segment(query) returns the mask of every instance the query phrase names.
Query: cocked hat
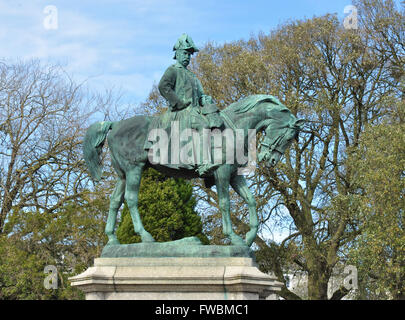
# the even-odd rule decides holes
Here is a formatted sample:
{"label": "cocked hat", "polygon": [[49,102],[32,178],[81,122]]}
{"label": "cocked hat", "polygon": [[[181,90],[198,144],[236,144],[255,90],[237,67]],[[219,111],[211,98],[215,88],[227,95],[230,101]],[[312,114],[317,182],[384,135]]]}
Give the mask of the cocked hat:
{"label": "cocked hat", "polygon": [[173,52],[174,51],[181,49],[187,50],[193,52],[191,53],[198,52],[199,50],[194,43],[191,37],[184,33],[184,34],[181,35],[175,44],[173,48]]}

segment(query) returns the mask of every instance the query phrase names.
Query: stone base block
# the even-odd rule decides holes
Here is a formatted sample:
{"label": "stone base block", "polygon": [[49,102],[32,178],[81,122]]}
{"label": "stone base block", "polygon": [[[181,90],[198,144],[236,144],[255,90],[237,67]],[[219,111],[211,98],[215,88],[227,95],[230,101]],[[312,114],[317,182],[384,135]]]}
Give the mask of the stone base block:
{"label": "stone base block", "polygon": [[237,299],[242,300],[273,299],[281,287],[281,283],[277,282],[275,277],[260,272],[251,258],[241,257],[213,258],[164,257],[160,258],[96,258],[94,265],[81,274],[70,278],[71,284],[84,291],[87,299],[116,300],[231,300]]}

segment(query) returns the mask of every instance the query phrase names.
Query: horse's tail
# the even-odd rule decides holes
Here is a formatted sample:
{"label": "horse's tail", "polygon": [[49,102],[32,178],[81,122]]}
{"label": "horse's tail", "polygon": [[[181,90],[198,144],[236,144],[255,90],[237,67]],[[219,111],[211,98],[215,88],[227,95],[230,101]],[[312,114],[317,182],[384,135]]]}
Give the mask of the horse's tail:
{"label": "horse's tail", "polygon": [[98,122],[91,125],[88,129],[85,136],[83,144],[83,148],[84,158],[88,168],[91,176],[95,181],[100,181],[102,173],[101,166],[101,160],[100,156],[106,138],[109,130],[111,129],[113,122],[107,121],[102,122]]}

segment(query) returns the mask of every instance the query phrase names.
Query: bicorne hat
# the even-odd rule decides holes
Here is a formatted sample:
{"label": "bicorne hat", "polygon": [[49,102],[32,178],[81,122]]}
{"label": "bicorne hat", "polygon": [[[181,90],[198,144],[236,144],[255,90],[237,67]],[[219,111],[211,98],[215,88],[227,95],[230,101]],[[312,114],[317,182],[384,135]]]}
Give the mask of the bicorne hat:
{"label": "bicorne hat", "polygon": [[198,52],[199,50],[194,43],[191,37],[184,33],[184,34],[181,35],[175,44],[173,48],[173,52],[174,51],[181,49],[191,51],[191,53]]}

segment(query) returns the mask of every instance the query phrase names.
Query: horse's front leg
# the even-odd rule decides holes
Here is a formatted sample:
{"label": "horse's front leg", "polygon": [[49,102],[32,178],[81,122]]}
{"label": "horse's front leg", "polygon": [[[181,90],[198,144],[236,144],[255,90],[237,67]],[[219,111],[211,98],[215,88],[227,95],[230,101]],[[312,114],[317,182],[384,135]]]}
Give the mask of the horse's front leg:
{"label": "horse's front leg", "polygon": [[224,165],[215,171],[215,176],[216,184],[218,195],[220,211],[221,211],[222,215],[223,231],[224,235],[230,239],[232,244],[240,246],[245,246],[246,244],[241,237],[240,237],[233,231],[231,222],[230,213],[229,183],[230,178],[230,174]]}
{"label": "horse's front leg", "polygon": [[249,221],[250,231],[246,235],[246,243],[249,247],[252,244],[256,237],[258,229],[258,219],[256,211],[256,202],[254,197],[250,191],[247,184],[245,177],[241,175],[235,175],[231,181],[231,185],[236,192],[241,196],[248,205],[249,211]]}

